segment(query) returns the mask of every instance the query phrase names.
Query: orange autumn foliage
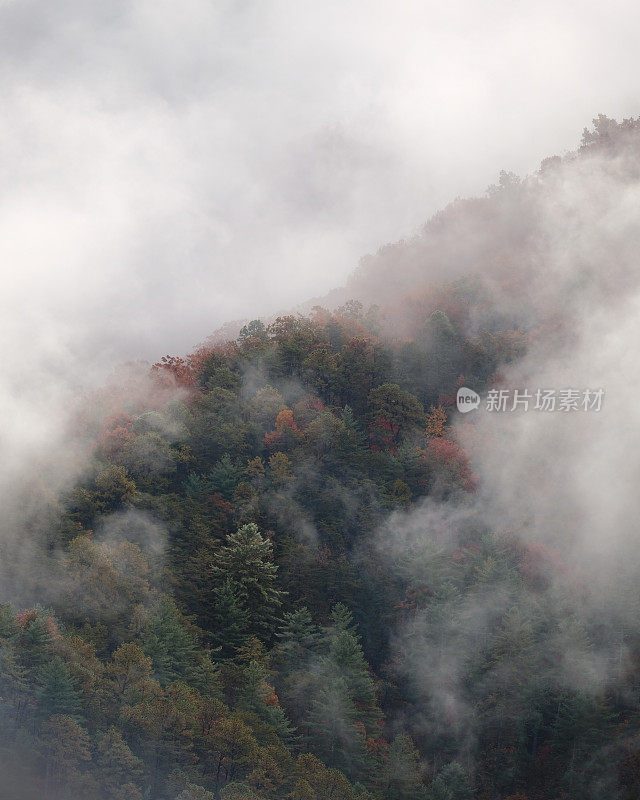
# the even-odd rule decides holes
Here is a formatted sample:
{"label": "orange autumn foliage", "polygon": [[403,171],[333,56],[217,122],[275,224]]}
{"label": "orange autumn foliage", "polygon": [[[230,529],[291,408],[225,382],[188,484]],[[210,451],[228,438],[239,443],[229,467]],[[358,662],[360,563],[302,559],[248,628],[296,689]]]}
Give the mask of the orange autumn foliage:
{"label": "orange autumn foliage", "polygon": [[445,408],[441,405],[436,406],[431,406],[430,410],[427,415],[427,423],[425,429],[425,435],[429,438],[441,437],[445,434],[447,418]]}
{"label": "orange autumn foliage", "polygon": [[152,372],[161,377],[171,385],[187,388],[193,388],[196,384],[196,375],[194,369],[188,361],[178,356],[172,356],[168,355],[162,357],[160,361],[153,364],[152,368]]}
{"label": "orange autumn foliage", "polygon": [[265,445],[270,449],[274,450],[284,445],[291,444],[296,438],[298,431],[298,427],[293,417],[293,410],[285,408],[277,416],[275,424],[275,429],[265,435],[263,440]]}

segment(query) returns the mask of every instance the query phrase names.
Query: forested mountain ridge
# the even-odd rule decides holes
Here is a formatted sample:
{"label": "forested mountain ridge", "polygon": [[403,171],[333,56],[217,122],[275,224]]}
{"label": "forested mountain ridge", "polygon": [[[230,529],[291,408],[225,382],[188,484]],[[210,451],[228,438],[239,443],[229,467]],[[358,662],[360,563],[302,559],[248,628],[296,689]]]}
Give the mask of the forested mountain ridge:
{"label": "forested mountain ridge", "polygon": [[2,544],[0,573],[7,596],[0,615],[0,756],[4,797],[190,800],[517,800],[640,797],[639,625],[630,617],[580,616],[592,588],[560,542],[538,541],[481,513],[483,428],[459,424],[454,395],[462,384],[483,393],[530,364],[531,354],[570,349],[578,319],[591,302],[615,308],[638,279],[627,270],[631,244],[610,224],[607,268],[580,251],[569,269],[560,269],[557,220],[566,228],[584,206],[599,216],[599,199],[575,193],[597,174],[600,187],[638,186],[640,124],[598,117],[576,154],[544,161],[540,173],[523,181],[505,172],[485,198],[458,201],[433,219],[415,240],[390,246],[361,265],[338,308],[247,323],[233,342],[204,344],[187,357],[166,356],[152,366],[126,365],[86,399],[74,421],[77,481],[56,497],[35,481],[30,491],[47,499],[26,508],[21,535],[30,539],[28,560],[14,542]]}
{"label": "forested mountain ridge", "polygon": [[[313,302],[333,308],[355,297],[365,304],[376,304],[386,308],[413,309],[421,292],[433,291],[434,284],[447,283],[471,275],[482,278],[498,295],[502,313],[509,313],[514,297],[519,301],[516,310],[522,320],[529,309],[520,302],[528,297],[527,284],[547,280],[551,268],[548,249],[553,232],[548,223],[548,217],[568,215],[574,219],[594,202],[594,189],[603,193],[611,189],[602,179],[604,171],[617,188],[635,185],[638,179],[638,120],[628,119],[620,123],[600,114],[593,122],[593,129],[584,128],[580,148],[565,155],[544,158],[538,171],[522,179],[510,172],[502,171],[496,184],[489,186],[485,197],[459,198],[434,216],[411,238],[383,246],[376,254],[366,256],[344,286]],[[389,314],[391,334],[407,314]],[[570,194],[578,188],[586,190],[584,195]]]}

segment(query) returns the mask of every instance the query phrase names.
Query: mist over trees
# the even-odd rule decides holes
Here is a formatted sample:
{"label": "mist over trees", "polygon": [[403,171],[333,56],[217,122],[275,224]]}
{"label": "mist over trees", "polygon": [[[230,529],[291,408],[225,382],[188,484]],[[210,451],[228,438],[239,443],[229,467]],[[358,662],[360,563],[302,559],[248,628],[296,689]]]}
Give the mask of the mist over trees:
{"label": "mist over trees", "polygon": [[213,337],[190,354],[124,367],[84,399],[69,432],[73,479],[59,487],[56,466],[45,464],[16,495],[0,538],[0,797],[108,800],[630,800],[640,796],[640,624],[638,620],[636,470],[603,481],[591,465],[615,463],[621,439],[634,443],[635,418],[611,401],[614,414],[542,419],[521,414],[462,418],[455,410],[456,391],[463,385],[483,394],[492,389],[597,380],[615,375],[616,357],[628,378],[639,287],[640,121],[617,122],[600,115],[574,154],[546,159],[537,173],[524,179],[503,172],[484,197],[456,201],[429,221],[415,239],[390,245],[365,260],[346,286],[304,313],[246,322],[232,341]]}

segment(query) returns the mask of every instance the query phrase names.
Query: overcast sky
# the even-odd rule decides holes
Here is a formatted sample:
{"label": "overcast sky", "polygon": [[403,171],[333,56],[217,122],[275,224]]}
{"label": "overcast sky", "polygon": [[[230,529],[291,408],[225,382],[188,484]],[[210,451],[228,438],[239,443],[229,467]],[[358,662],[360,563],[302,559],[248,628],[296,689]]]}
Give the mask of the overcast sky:
{"label": "overcast sky", "polygon": [[185,351],[227,320],[264,314],[288,307],[342,283],[362,255],[388,241],[411,235],[434,211],[458,195],[482,194],[502,168],[525,174],[536,169],[543,157],[575,148],[583,128],[598,111],[618,118],[640,114],[638,42],[640,7],[635,2],[542,2],[455,0],[444,2],[223,0],[0,0],[1,179],[0,184],[0,258],[4,271],[0,327],[17,383],[21,364],[52,369],[63,363],[81,365]]}

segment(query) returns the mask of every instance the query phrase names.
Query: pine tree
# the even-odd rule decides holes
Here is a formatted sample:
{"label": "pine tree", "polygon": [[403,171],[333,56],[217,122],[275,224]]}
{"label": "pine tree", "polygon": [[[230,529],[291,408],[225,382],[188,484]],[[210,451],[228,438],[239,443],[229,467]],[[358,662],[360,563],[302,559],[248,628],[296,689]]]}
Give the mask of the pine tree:
{"label": "pine tree", "polygon": [[268,683],[266,670],[263,665],[254,660],[249,663],[243,671],[244,685],[240,698],[240,708],[254,713],[262,720],[273,727],[280,738],[285,741],[291,739],[292,730],[284,712],[280,705],[273,686]]}
{"label": "pine tree", "polygon": [[426,789],[420,778],[419,754],[410,736],[403,734],[395,737],[389,748],[387,765],[385,777],[385,800],[423,800],[426,795]]}
{"label": "pine tree", "polygon": [[231,579],[226,579],[212,590],[208,604],[208,612],[206,620],[206,626],[213,644],[220,649],[220,654],[225,658],[233,657],[246,638],[249,624],[249,613],[240,603],[235,594]]}
{"label": "pine tree", "polygon": [[21,656],[21,660],[27,669],[36,669],[50,658],[51,632],[50,622],[36,610],[30,610],[17,615],[20,628],[20,635],[19,640]]}
{"label": "pine tree", "polygon": [[428,794],[428,800],[472,800],[474,793],[471,787],[467,773],[458,762],[451,762],[442,769],[436,778],[429,787]]}
{"label": "pine tree", "polygon": [[364,436],[363,427],[361,423],[358,419],[350,405],[345,405],[340,413],[340,418],[349,432],[350,430],[358,442],[364,441]]}
{"label": "pine tree", "polygon": [[113,725],[107,732],[98,739],[96,750],[95,767],[95,773],[106,797],[115,800],[133,800],[143,797],[135,784],[142,772],[142,762],[131,751],[120,732]]}
{"label": "pine tree", "polygon": [[355,634],[349,630],[340,630],[331,640],[327,662],[330,666],[332,672],[341,676],[345,683],[350,700],[355,704],[359,711],[359,721],[364,724],[369,733],[380,717],[380,712],[376,704],[375,685],[363,654],[362,648]]}
{"label": "pine tree", "polygon": [[73,679],[65,662],[58,655],[44,664],[38,669],[38,678],[39,688],[37,696],[39,713],[42,717],[61,716],[73,717],[77,715],[80,706],[78,693]]}
{"label": "pine tree", "polygon": [[57,715],[43,723],[40,744],[46,759],[45,797],[59,797],[58,790],[66,784],[68,792],[64,796],[74,796],[71,790],[75,780],[80,779],[79,768],[81,763],[91,760],[89,733],[77,723],[71,716]]}
{"label": "pine tree", "polygon": [[328,651],[319,660],[312,702],[307,724],[312,750],[331,765],[343,770],[352,778],[361,779],[370,778],[373,764],[366,747],[366,739],[376,732],[376,724],[382,716],[376,701],[375,686],[363,653],[350,611],[343,604],[336,604],[331,615],[331,624],[326,630],[324,645]]}
{"label": "pine tree", "polygon": [[322,673],[317,676],[317,683],[313,690],[313,697],[307,723],[309,749],[329,765],[343,771],[352,779],[361,779],[368,776],[372,765],[365,744],[365,733],[359,720],[359,712],[350,694],[347,682],[336,672],[327,667],[325,662]]}
{"label": "pine tree", "polygon": [[313,622],[310,612],[305,606],[295,611],[284,614],[282,625],[276,635],[278,642],[275,656],[285,665],[285,669],[290,669],[294,666],[304,664],[317,649],[321,638],[321,633],[319,629]]}
{"label": "pine tree", "polygon": [[343,603],[336,603],[331,610],[331,623],[326,630],[327,636],[330,638],[338,633],[345,631],[349,631],[357,638],[359,638],[355,629],[355,625],[351,611]]}
{"label": "pine tree", "polygon": [[179,680],[186,680],[194,664],[197,644],[196,637],[188,627],[171,598],[164,596],[159,601],[157,610],[151,617],[141,636],[144,654],[152,658],[155,678],[163,685]]}
{"label": "pine tree", "polygon": [[240,608],[248,614],[248,632],[266,637],[270,635],[284,595],[283,591],[277,588],[277,577],[278,567],[272,562],[272,543],[261,535],[257,525],[249,523],[227,537],[227,542],[221,549],[212,568],[213,576],[222,583],[229,581],[234,596]]}
{"label": "pine tree", "polygon": [[234,466],[228,453],[225,453],[223,457],[219,459],[207,475],[208,488],[211,492],[220,494],[224,500],[231,500],[240,476],[240,471]]}

